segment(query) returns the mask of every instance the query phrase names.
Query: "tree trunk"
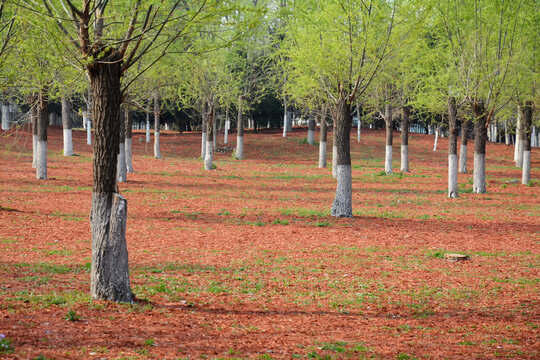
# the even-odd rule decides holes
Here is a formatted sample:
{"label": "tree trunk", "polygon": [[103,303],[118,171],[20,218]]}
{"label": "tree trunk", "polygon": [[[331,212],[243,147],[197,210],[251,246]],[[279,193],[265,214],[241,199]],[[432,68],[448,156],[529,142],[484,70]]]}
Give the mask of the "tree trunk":
{"label": "tree trunk", "polygon": [[337,132],[336,127],[337,121],[334,115],[333,124],[333,134],[332,132],[333,138],[332,159],[332,174],[333,178],[337,178],[337,161],[338,157],[337,152],[338,154],[337,145],[337,141],[336,136]]}
{"label": "tree trunk", "polygon": [[453,198],[458,197],[458,167],[457,144],[458,131],[457,124],[457,110],[455,98],[449,98],[448,107],[449,131],[448,167],[448,197]]}
{"label": "tree trunk", "polygon": [[[39,111],[38,110],[39,104],[35,104],[32,106],[31,115],[32,130],[33,136],[32,135],[33,143],[33,158],[32,167],[35,168],[37,167],[37,151],[38,141],[37,132]],[[34,98],[35,100],[35,95]]]}
{"label": "tree trunk", "polygon": [[127,173],[133,173],[134,171],[133,167],[132,154],[132,138],[133,114],[131,110],[125,109],[125,157],[126,169]]}
{"label": "tree trunk", "polygon": [[435,128],[435,135],[433,151],[435,152],[437,149],[438,143],[438,139],[440,131],[440,127],[438,124]]}
{"label": "tree trunk", "polygon": [[158,92],[156,91],[154,95],[154,157],[157,159],[161,159],[160,146],[160,98]]}
{"label": "tree trunk", "polygon": [[288,122],[287,123],[288,115],[287,102],[287,98],[285,95],[284,100],[284,106],[283,125],[283,137],[285,137],[287,136]]}
{"label": "tree trunk", "polygon": [[100,62],[89,66],[89,72],[93,94],[92,111],[94,118],[95,133],[93,167],[93,190],[91,214],[90,218],[92,235],[91,296],[96,299],[124,302],[132,302],[132,296],[129,277],[127,245],[125,236],[127,216],[127,201],[117,193],[117,157],[119,150],[120,124],[119,124],[121,96],[120,76],[121,64],[115,53],[111,54],[106,52]]}
{"label": "tree trunk", "polygon": [[514,161],[516,162],[516,166],[521,168],[523,159],[523,146],[522,142],[523,134],[522,136],[523,130],[523,123],[522,112],[523,114],[522,107],[518,104],[518,109],[516,125],[515,149],[514,154]]}
{"label": "tree trunk", "polygon": [[11,115],[9,102],[5,101],[7,102],[2,102],[2,112],[1,116],[2,118],[1,125],[1,129],[4,130],[9,130],[10,128]]}
{"label": "tree trunk", "polygon": [[485,153],[487,132],[486,121],[485,106],[483,102],[473,103],[473,112],[475,116],[475,137],[474,142],[475,146],[474,151],[474,160],[473,183],[473,193],[486,193],[485,164]]}
{"label": "tree trunk", "polygon": [[127,172],[125,151],[125,118],[124,111],[122,111],[123,106],[118,113],[119,129],[119,148],[117,162],[117,182],[124,182],[128,179],[126,178]]}
{"label": "tree trunk", "polygon": [[525,105],[522,108],[522,120],[523,124],[522,131],[523,156],[522,161],[522,184],[526,185],[530,183],[531,159],[531,143],[532,121],[532,107],[533,105],[531,101],[527,101]]}
{"label": "tree trunk", "polygon": [[467,147],[470,129],[471,122],[467,119],[462,122],[461,133],[461,143],[460,148],[459,163],[458,165],[459,169],[459,173],[467,173]]}
{"label": "tree trunk", "polygon": [[409,130],[410,106],[403,106],[402,110],[401,143],[401,172],[409,172],[409,154],[408,150]]}
{"label": "tree trunk", "polygon": [[224,144],[227,144],[228,142],[228,134],[230,127],[229,111],[229,107],[227,104],[226,111],[226,117],[224,129]]}
{"label": "tree trunk", "polygon": [[150,143],[150,104],[151,102],[149,100],[148,109],[146,113],[146,143]]}
{"label": "tree trunk", "polygon": [[508,126],[508,120],[505,120],[504,126],[505,128],[505,145],[510,145],[510,136]]}
{"label": "tree trunk", "polygon": [[361,121],[360,112],[360,108],[357,102],[356,106],[357,122],[357,142],[360,142],[361,140]]}
{"label": "tree trunk", "polygon": [[36,179],[47,179],[47,137],[48,115],[48,102],[44,95],[42,90],[39,95],[38,103],[37,132],[37,141],[36,164]]}
{"label": "tree trunk", "polygon": [[62,112],[63,137],[64,152],[64,156],[73,156],[73,151],[72,128],[72,121],[69,102],[65,96],[62,96],[61,100]]}
{"label": "tree trunk", "polygon": [[203,109],[201,119],[201,159],[204,161],[206,157],[206,146],[208,138],[208,112],[207,103],[205,103],[203,107]]}
{"label": "tree trunk", "polygon": [[214,121],[215,123],[214,114],[214,105],[209,103],[209,110],[207,116],[207,129],[208,135],[206,143],[206,149],[204,161],[205,170],[213,170],[213,151],[214,135],[215,137],[214,130]]}
{"label": "tree trunk", "polygon": [[314,142],[315,124],[316,122],[314,118],[310,117],[310,118],[308,121],[308,135],[307,140],[309,145],[314,145],[315,141]]}
{"label": "tree trunk", "polygon": [[393,151],[392,147],[393,143],[393,139],[392,108],[390,104],[386,104],[384,117],[386,128],[386,137],[385,160],[385,174],[393,174],[393,167],[392,163],[393,159]]}
{"label": "tree trunk", "polygon": [[215,109],[213,109],[212,126],[212,134],[213,132],[212,141],[212,146],[213,150],[215,150],[217,146],[217,123],[219,118],[220,117],[215,115]]}
{"label": "tree trunk", "polygon": [[319,156],[319,163],[318,167],[321,168],[326,168],[327,164],[327,134],[326,113],[326,109],[324,109],[322,115],[321,114],[320,131]]}
{"label": "tree trunk", "polygon": [[240,160],[243,159],[244,155],[244,122],[241,101],[242,103],[242,99],[240,96],[239,101],[238,109],[237,132],[237,141],[236,148],[235,157]]}
{"label": "tree trunk", "polygon": [[91,113],[88,111],[83,111],[83,121],[86,125],[87,137],[87,145],[92,145],[92,133],[91,128],[92,130],[92,124]]}
{"label": "tree trunk", "polygon": [[335,136],[337,148],[337,186],[335,199],[332,206],[331,212],[332,216],[339,217],[352,217],[352,179],[350,149],[350,132],[352,122],[350,105],[342,95],[339,99],[334,110],[334,118],[336,123],[335,130]]}

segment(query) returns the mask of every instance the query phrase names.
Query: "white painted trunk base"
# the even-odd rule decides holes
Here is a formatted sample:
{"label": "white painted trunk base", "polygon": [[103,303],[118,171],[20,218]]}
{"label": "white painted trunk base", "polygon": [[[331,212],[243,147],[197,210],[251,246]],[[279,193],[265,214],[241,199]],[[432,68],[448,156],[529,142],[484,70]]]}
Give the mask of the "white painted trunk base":
{"label": "white painted trunk base", "polygon": [[448,160],[448,198],[454,198],[458,197],[458,155],[449,155]]}
{"label": "white painted trunk base", "polygon": [[308,130],[308,135],[307,140],[309,145],[313,145],[314,143],[314,130]]}
{"label": "white painted trunk base", "polygon": [[227,144],[228,142],[228,134],[230,127],[230,122],[228,119],[225,123],[224,136],[224,144]]}
{"label": "white painted trunk base", "polygon": [[242,136],[240,136],[238,137],[237,138],[236,150],[235,155],[236,159],[240,159],[239,160],[243,159],[244,155],[244,137]]}
{"label": "white painted trunk base", "polygon": [[36,164],[36,179],[47,179],[47,141],[37,140]]}
{"label": "white painted trunk base", "polygon": [[516,137],[514,143],[514,162],[518,163],[518,157],[520,146],[521,140],[519,134],[516,134]]}
{"label": "white painted trunk base", "polygon": [[206,150],[205,154],[204,163],[205,170],[212,170],[213,168],[213,142],[211,141],[207,141],[206,144]]}
{"label": "white painted trunk base", "polygon": [[124,182],[126,181],[127,171],[126,163],[125,150],[125,143],[120,142],[119,147],[119,152],[117,158],[117,181],[120,182]]}
{"label": "white painted trunk base", "polygon": [[282,136],[285,137],[287,136],[287,117],[288,116],[284,115],[283,128],[283,132]]}
{"label": "white painted trunk base", "polygon": [[319,144],[319,163],[318,167],[321,168],[326,168],[327,164],[327,153],[326,155],[327,147],[327,143],[321,141]]}
{"label": "white painted trunk base", "polygon": [[401,145],[401,172],[409,172],[409,160],[408,145]]}
{"label": "white painted trunk base", "polygon": [[352,180],[351,165],[337,165],[337,183],[336,196],[333,203],[331,211],[331,215],[337,217],[352,217]]}
{"label": "white painted trunk base", "polygon": [[531,164],[531,152],[529,151],[524,151],[523,155],[522,172],[522,184],[526,184],[525,185],[529,184],[530,180]]}
{"label": "white painted trunk base", "polygon": [[206,148],[207,138],[208,137],[206,132],[203,132],[201,138],[201,159],[205,159],[206,152]]}
{"label": "white painted trunk base", "polygon": [[64,156],[73,156],[73,146],[72,133],[72,129],[63,129],[63,138],[64,152]]}
{"label": "white painted trunk base", "polygon": [[126,138],[125,141],[125,159],[126,169],[127,173],[133,173],[134,171],[133,167],[132,146],[132,138]]}
{"label": "white painted trunk base", "polygon": [[3,104],[1,108],[2,110],[1,118],[2,116],[1,129],[4,130],[9,130],[10,126],[10,118],[11,114],[10,113],[10,109],[9,104]]}
{"label": "white painted trunk base", "polygon": [[360,142],[361,140],[361,122],[362,121],[358,120],[357,137],[357,142]]}
{"label": "white painted trunk base", "polygon": [[389,174],[393,174],[393,165],[392,167],[393,152],[392,145],[386,145],[385,150],[385,173],[391,175]]}
{"label": "white painted trunk base", "polygon": [[537,130],[535,126],[532,127],[531,136],[531,146],[534,147],[538,147],[538,137]]}
{"label": "white painted trunk base", "polygon": [[148,117],[147,115],[146,126],[146,143],[150,143],[150,122]]}
{"label": "white painted trunk base", "polygon": [[[87,137],[87,145],[92,145],[92,140],[91,125],[91,121],[89,116],[86,116],[86,122],[85,120],[86,125]],[[83,116],[83,120],[84,122],[84,118]]]}
{"label": "white painted trunk base", "polygon": [[516,167],[517,167],[521,168],[523,163],[524,144],[521,138],[519,141],[517,147],[518,147],[517,154]]}
{"label": "white painted trunk base", "polygon": [[332,174],[333,178],[337,178],[337,146],[333,146],[332,159]]}
{"label": "white painted trunk base", "polygon": [[435,133],[435,137],[433,151],[436,151],[437,150],[438,140],[439,134],[439,130],[436,130]]}
{"label": "white painted trunk base", "polygon": [[161,159],[160,148],[160,134],[159,132],[155,132],[154,137],[154,157],[157,159]]}
{"label": "white painted trunk base", "polygon": [[479,154],[475,153],[474,156],[473,184],[473,193],[486,193],[486,184],[485,163],[485,154]]}
{"label": "white painted trunk base", "polygon": [[459,173],[467,173],[467,146],[463,144],[460,145],[459,165]]}
{"label": "white painted trunk base", "polygon": [[37,167],[37,135],[33,135],[33,139],[32,137],[33,143],[33,156],[32,167],[35,168]]}

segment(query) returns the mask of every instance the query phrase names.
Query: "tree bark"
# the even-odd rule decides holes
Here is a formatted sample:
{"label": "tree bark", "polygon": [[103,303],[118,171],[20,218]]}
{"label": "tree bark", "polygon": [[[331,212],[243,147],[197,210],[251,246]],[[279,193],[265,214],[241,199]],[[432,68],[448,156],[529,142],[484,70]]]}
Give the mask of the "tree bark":
{"label": "tree bark", "polygon": [[516,162],[516,166],[521,168],[523,159],[523,145],[522,141],[523,137],[523,120],[522,115],[523,113],[522,106],[518,104],[517,116],[516,125],[515,149],[514,154],[514,161]]}
{"label": "tree bark", "polygon": [[453,198],[458,197],[458,168],[457,145],[458,130],[457,125],[457,108],[455,98],[451,97],[448,102],[449,135],[448,165],[448,197]]}
{"label": "tree bark", "polygon": [[70,110],[70,105],[68,99],[63,95],[61,99],[62,113],[63,137],[64,152],[64,156],[73,156],[73,150],[72,129],[72,120]]}
{"label": "tree bark", "polygon": [[3,103],[2,101],[1,118],[2,116],[1,125],[1,129],[5,131],[10,129],[11,115],[9,102],[5,101]]}
{"label": "tree bark", "polygon": [[530,183],[531,161],[531,143],[532,121],[532,106],[533,106],[531,101],[527,101],[522,108],[522,119],[523,123],[522,134],[523,154],[522,165],[522,184],[526,185]]}
{"label": "tree bark", "polygon": [[473,104],[473,111],[475,118],[474,160],[473,183],[473,193],[486,193],[485,167],[485,153],[487,133],[486,120],[485,106],[483,102],[477,102]]}
{"label": "tree bark", "polygon": [[93,95],[92,110],[94,118],[95,133],[93,167],[93,190],[91,214],[90,218],[92,233],[91,294],[93,298],[121,302],[132,302],[132,296],[129,277],[127,245],[125,235],[127,216],[127,202],[117,192],[117,157],[119,150],[120,124],[119,124],[121,96],[120,78],[121,74],[121,62],[116,52],[106,51],[88,67]]}
{"label": "tree bark", "polygon": [[156,91],[154,95],[154,157],[157,159],[161,159],[160,146],[160,100],[159,93]]}
{"label": "tree bark", "polygon": [[467,147],[470,130],[470,125],[471,123],[469,119],[462,121],[461,134],[461,143],[460,148],[459,163],[458,167],[459,169],[459,173],[467,173]]}
{"label": "tree bark", "polygon": [[337,152],[338,154],[337,145],[337,141],[336,137],[337,132],[336,127],[337,121],[334,115],[333,116],[333,131],[332,135],[333,139],[332,158],[332,174],[333,178],[337,178],[337,159],[338,157]]}
{"label": "tree bark", "polygon": [[224,144],[227,144],[228,142],[228,134],[230,127],[229,111],[229,107],[227,104],[226,109],[226,117],[224,129]]}
{"label": "tree bark", "polygon": [[320,131],[319,156],[319,163],[318,167],[321,168],[326,168],[327,164],[327,134],[326,113],[326,109],[323,109],[322,116],[321,114]]}
{"label": "tree bark", "polygon": [[[32,135],[33,143],[33,158],[32,167],[35,168],[37,167],[37,152],[38,140],[37,136],[38,120],[39,112],[38,110],[39,104],[35,104],[32,106],[31,115],[32,130],[33,136]],[[37,96],[34,95],[34,100]]]}
{"label": "tree bark", "polygon": [[125,109],[125,114],[124,112],[125,118],[125,157],[126,169],[127,173],[133,173],[134,171],[133,167],[132,146],[132,134],[133,118],[133,114],[131,110]]}
{"label": "tree bark", "polygon": [[335,137],[337,149],[337,185],[336,194],[331,211],[332,216],[339,217],[352,217],[352,179],[350,149],[350,132],[352,122],[350,105],[342,95],[339,99],[334,110],[334,121],[336,122],[335,131]]}
{"label": "tree bark", "polygon": [[315,141],[314,142],[315,124],[316,122],[314,118],[312,117],[310,117],[308,121],[308,135],[307,140],[309,145],[314,145]]}
{"label": "tree bark", "polygon": [[146,143],[150,143],[150,107],[151,101],[149,101],[148,105],[148,109],[146,113]]}
{"label": "tree bark", "polygon": [[206,145],[208,138],[208,106],[206,102],[205,102],[203,106],[203,109],[201,119],[201,159],[204,161],[206,157]]}
{"label": "tree bark", "polygon": [[39,92],[38,106],[37,129],[37,141],[36,164],[36,179],[47,179],[47,139],[48,115],[48,102],[45,96],[43,91]]}
{"label": "tree bark", "polygon": [[360,111],[360,107],[357,102],[356,106],[357,122],[357,142],[360,142],[361,140],[361,122]]}
{"label": "tree bark", "polygon": [[284,106],[283,125],[283,137],[286,137],[287,135],[288,123],[287,118],[288,120],[287,98],[288,97],[284,96]]}
{"label": "tree bark", "polygon": [[435,152],[437,150],[439,134],[440,132],[440,125],[436,125],[435,128],[435,135],[433,151]]}
{"label": "tree bark", "polygon": [[409,136],[409,128],[410,110],[410,106],[403,106],[402,111],[402,115],[401,138],[401,172],[409,172],[409,154],[408,150]]}
{"label": "tree bark", "polygon": [[213,170],[213,151],[214,135],[215,137],[214,130],[214,104],[210,103],[208,104],[207,125],[207,129],[208,135],[207,140],[205,146],[206,146],[206,150],[205,154],[204,163],[205,170]]}
{"label": "tree bark", "polygon": [[386,137],[385,160],[385,174],[393,174],[393,167],[392,163],[393,159],[393,151],[392,147],[393,143],[393,135],[392,112],[392,108],[390,104],[385,104],[385,112],[384,117],[386,128]]}
{"label": "tree bark", "polygon": [[235,158],[240,160],[244,158],[244,121],[242,107],[242,97],[240,96],[239,98],[237,126],[237,142],[236,147]]}

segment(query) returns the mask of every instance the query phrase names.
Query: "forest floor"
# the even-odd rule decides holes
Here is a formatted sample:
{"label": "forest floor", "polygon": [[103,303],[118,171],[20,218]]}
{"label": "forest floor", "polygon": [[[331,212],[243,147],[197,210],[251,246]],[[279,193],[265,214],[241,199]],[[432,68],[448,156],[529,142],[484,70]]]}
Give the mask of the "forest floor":
{"label": "forest floor", "polygon": [[[336,185],[329,169],[317,169],[318,146],[305,145],[306,129],[297,129],[284,139],[279,131],[245,135],[245,161],[233,160],[230,151],[216,155],[214,172],[204,171],[200,155],[200,134],[161,132],[163,159],[155,160],[142,132],[134,132],[134,172],[118,187],[129,203],[127,237],[132,288],[138,300],[136,304],[117,304],[92,300],[88,292],[91,245],[89,218],[92,183],[91,149],[83,131],[74,131],[76,157],[62,157],[62,128],[49,127],[48,180],[36,180],[31,164],[31,131],[21,128],[0,136],[0,358],[35,359],[143,359],[147,358],[186,359],[447,359],[540,358],[540,149],[533,149],[532,186],[521,185],[521,172],[513,165],[513,146],[487,143],[487,194],[472,194],[472,173],[459,175],[460,198],[447,199],[447,138],[439,139],[439,149],[433,153],[433,136],[410,134],[410,173],[384,176],[384,131],[364,129],[360,144],[351,136],[354,218],[340,220],[329,215]],[[442,258],[446,252],[467,254],[471,260],[452,263]],[[394,134],[394,170],[399,170],[399,133]],[[469,144],[468,170],[472,170],[473,142]],[[2,351],[2,344],[10,343],[11,352]]]}

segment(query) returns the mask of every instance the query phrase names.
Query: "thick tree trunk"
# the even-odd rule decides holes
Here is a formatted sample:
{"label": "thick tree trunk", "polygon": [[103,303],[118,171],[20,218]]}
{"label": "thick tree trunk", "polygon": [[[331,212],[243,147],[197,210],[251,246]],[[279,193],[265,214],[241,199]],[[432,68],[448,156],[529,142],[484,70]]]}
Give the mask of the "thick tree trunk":
{"label": "thick tree trunk", "polygon": [[32,135],[33,143],[33,158],[32,167],[35,168],[37,167],[37,155],[38,139],[37,135],[38,121],[39,111],[38,110],[39,104],[34,104],[31,111],[31,117],[32,129],[33,137]]}
{"label": "thick tree trunk", "polygon": [[405,105],[402,109],[401,144],[401,172],[409,172],[409,153],[408,151],[409,129],[410,107]]}
{"label": "thick tree trunk", "polygon": [[522,162],[522,184],[526,185],[530,183],[531,161],[531,143],[532,121],[532,102],[528,101],[522,108],[522,119],[523,123],[522,132],[523,155]]}
{"label": "thick tree trunk", "polygon": [[392,108],[390,104],[386,104],[385,109],[385,113],[384,117],[386,128],[386,137],[385,160],[385,174],[393,174],[393,167],[392,163],[393,159],[393,151],[392,147],[393,143],[393,139]]}
{"label": "thick tree trunk", "polygon": [[486,121],[485,106],[483,102],[473,104],[473,111],[475,118],[474,160],[473,183],[473,193],[485,193],[486,191],[485,157],[485,153],[487,133]]}
{"label": "thick tree trunk", "polygon": [[157,159],[161,159],[160,146],[160,98],[158,92],[156,91],[154,95],[154,157]]}
{"label": "thick tree trunk", "polygon": [[127,172],[125,150],[125,116],[122,110],[118,113],[119,129],[119,148],[117,162],[117,182],[125,182],[127,179]]}
{"label": "thick tree trunk", "polygon": [[63,134],[64,156],[73,156],[73,151],[72,128],[72,121],[69,102],[65,96],[61,97],[62,116]]}
{"label": "thick tree trunk", "polygon": [[461,140],[459,160],[458,171],[460,173],[467,173],[467,147],[470,129],[470,120],[465,120],[462,122],[461,133]]}
{"label": "thick tree trunk", "polygon": [[315,124],[316,122],[314,118],[310,118],[308,121],[308,135],[307,140],[309,145],[313,145],[315,143],[314,139],[315,133]]}
{"label": "thick tree trunk", "polygon": [[327,135],[326,112],[326,108],[321,115],[320,130],[319,156],[319,163],[318,167],[321,168],[326,168],[327,164]]}
{"label": "thick tree trunk", "polygon": [[457,110],[455,98],[450,98],[448,104],[449,133],[448,166],[448,195],[450,198],[454,198],[458,197],[458,167],[457,144],[458,131],[457,124]]}
{"label": "thick tree trunk", "polygon": [[241,103],[242,103],[242,100],[240,96],[239,101],[238,109],[237,130],[237,139],[236,150],[235,155],[236,159],[243,159],[244,157],[244,121]]}
{"label": "thick tree trunk", "polygon": [[132,152],[132,138],[133,114],[131,110],[125,109],[125,114],[124,112],[125,118],[125,157],[126,169],[127,173],[133,173],[134,171],[133,167]]}
{"label": "thick tree trunk", "polygon": [[5,101],[7,102],[2,102],[1,111],[1,115],[2,119],[1,124],[1,129],[4,130],[9,130],[10,128],[11,117],[10,106],[9,102]]}
{"label": "thick tree trunk", "polygon": [[230,127],[229,111],[229,107],[227,104],[226,111],[226,117],[224,129],[224,144],[227,144],[228,142],[228,134]]}
{"label": "thick tree trunk", "polygon": [[47,179],[47,137],[48,115],[48,102],[42,91],[39,95],[38,106],[37,129],[37,141],[36,164],[36,179]]}
{"label": "thick tree trunk", "polygon": [[350,132],[352,122],[350,104],[344,99],[340,97],[334,111],[334,120],[336,124],[335,128],[336,132],[335,136],[337,148],[337,185],[336,194],[331,211],[332,216],[339,217],[352,217],[352,179],[350,149]]}
{"label": "thick tree trunk", "polygon": [[207,116],[207,127],[208,137],[206,143],[206,150],[205,154],[204,163],[205,170],[213,170],[213,151],[214,135],[215,137],[214,130],[214,121],[215,123],[214,114],[214,105],[209,103],[209,110]]}
{"label": "thick tree trunk", "polygon": [[127,202],[117,192],[117,157],[119,150],[120,124],[119,124],[121,96],[120,77],[121,63],[114,53],[110,55],[106,53],[101,62],[90,66],[89,71],[93,95],[92,112],[94,117],[95,135],[93,165],[93,185],[92,206],[90,219],[92,232],[91,294],[93,298],[121,302],[132,302],[132,296],[129,277],[127,245],[125,236],[127,216]]}

